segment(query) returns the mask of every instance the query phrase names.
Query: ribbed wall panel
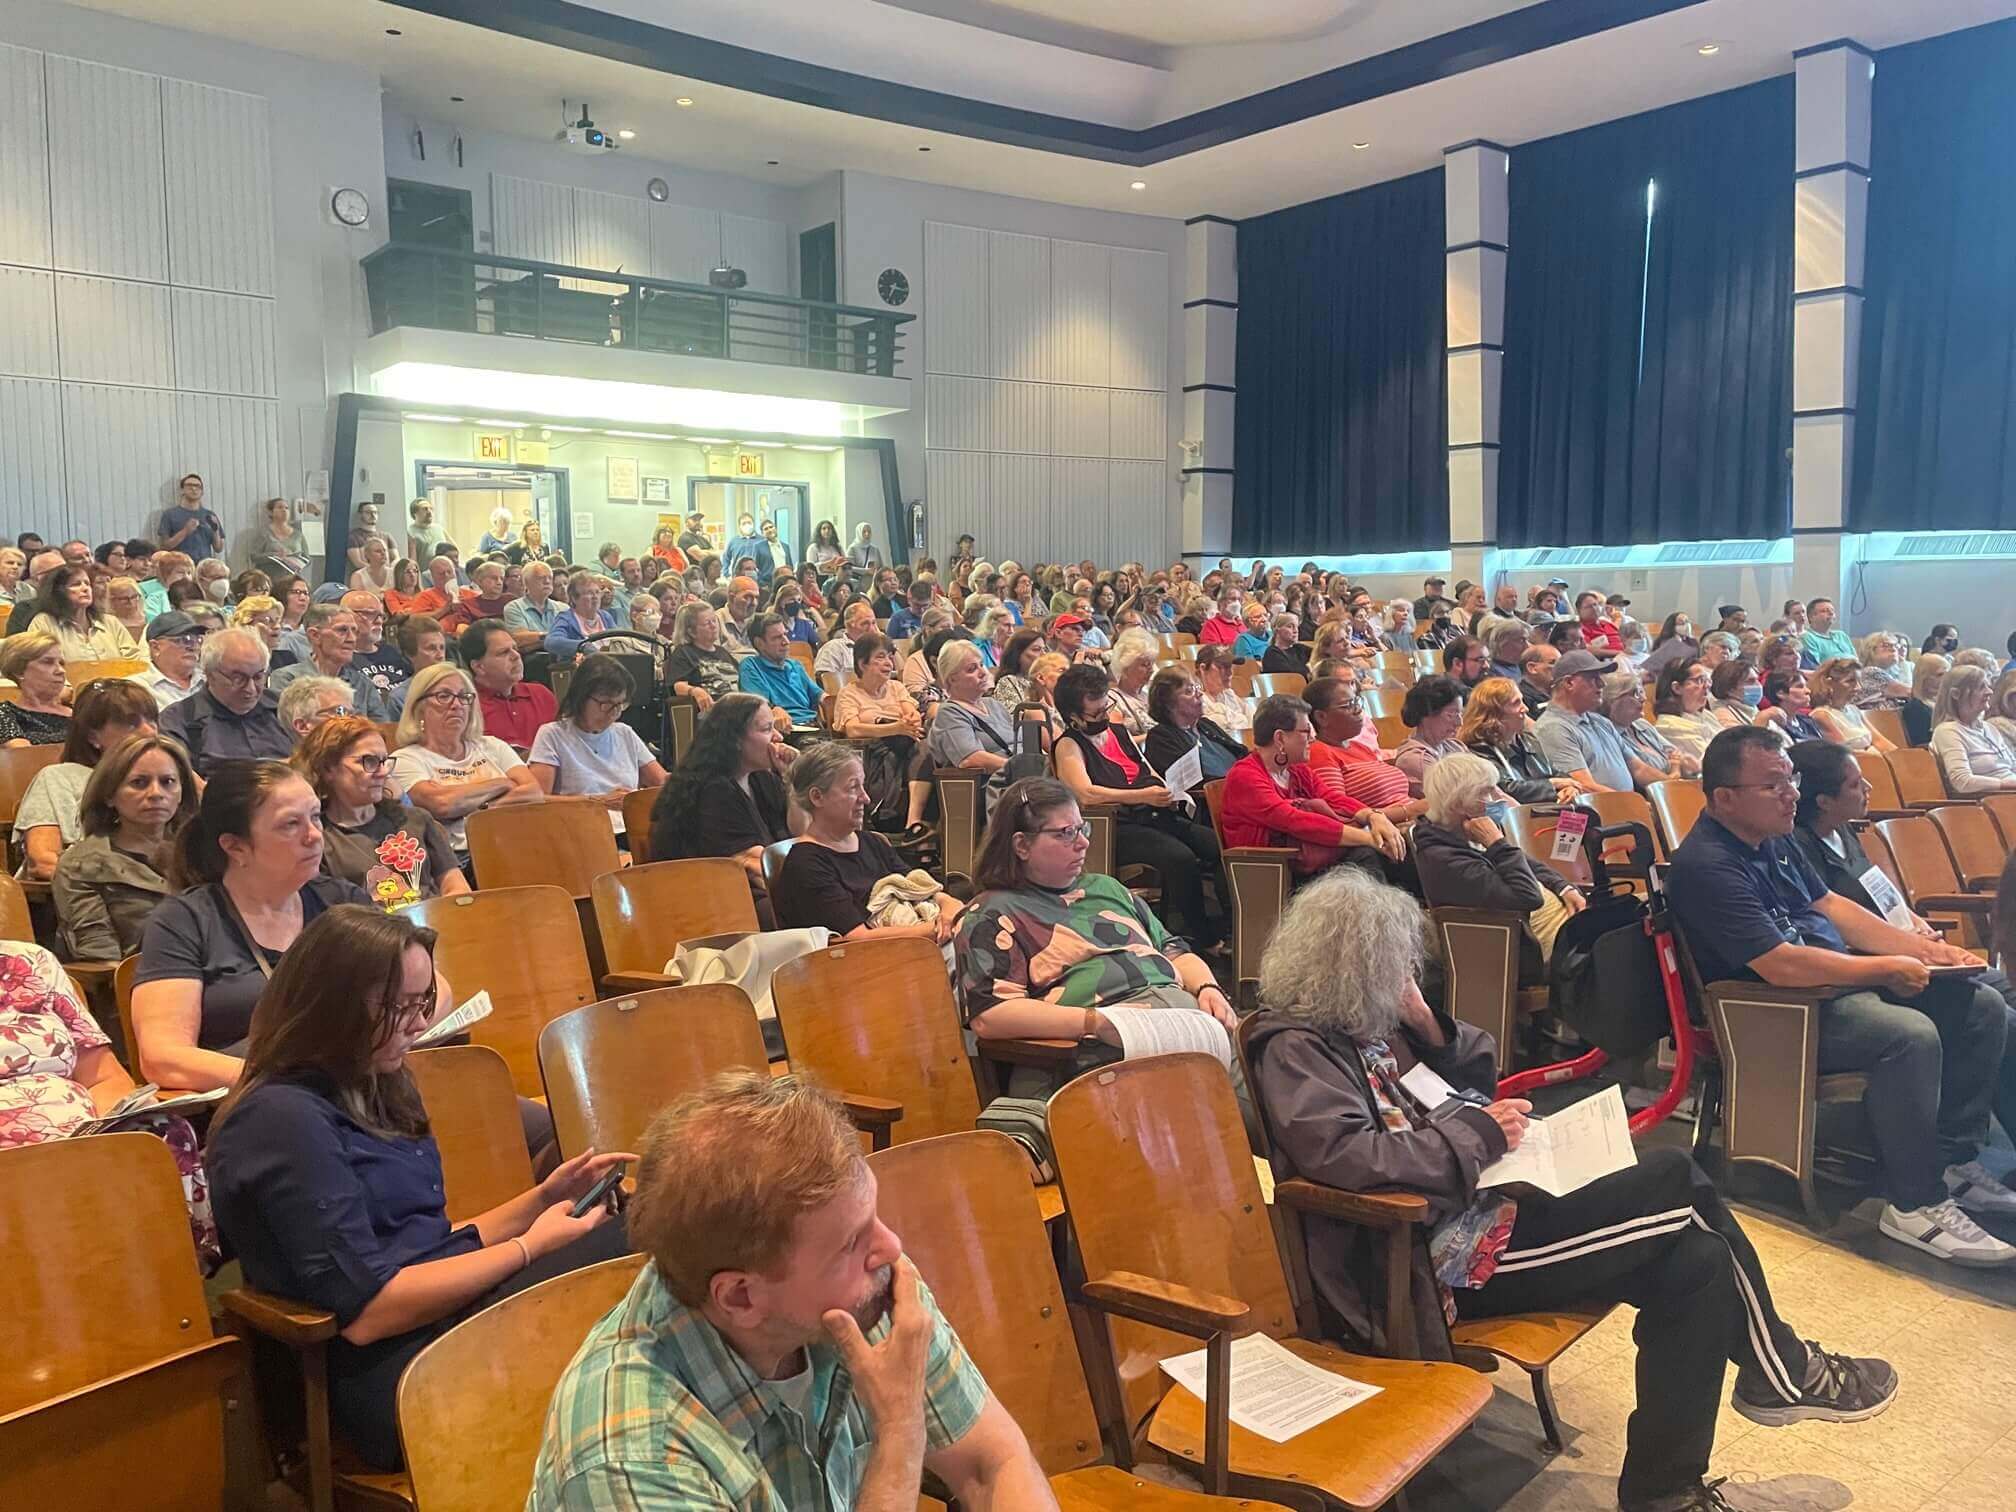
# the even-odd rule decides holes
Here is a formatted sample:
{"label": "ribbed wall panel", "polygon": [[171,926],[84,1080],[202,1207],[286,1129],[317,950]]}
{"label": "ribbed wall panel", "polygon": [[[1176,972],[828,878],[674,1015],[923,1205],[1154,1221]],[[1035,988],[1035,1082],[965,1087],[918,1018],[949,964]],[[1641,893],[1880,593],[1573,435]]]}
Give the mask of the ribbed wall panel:
{"label": "ribbed wall panel", "polygon": [[1115,389],[1110,391],[1111,434],[1109,455],[1116,458],[1163,459],[1168,456],[1167,393]]}
{"label": "ribbed wall panel", "polygon": [[1104,457],[1110,455],[1110,393],[1106,389],[1057,385],[1048,388],[1050,415],[1050,450],[1053,455],[1065,457]]}
{"label": "ribbed wall panel", "polygon": [[1051,244],[1053,304],[1049,335],[1051,340],[1050,377],[1059,382],[1098,385],[1110,385],[1111,249],[1104,246],[1059,240]]}
{"label": "ribbed wall panel", "polygon": [[1057,508],[1052,494],[1049,459],[1032,455],[994,454],[988,461],[992,480],[989,512],[982,529],[974,532],[980,539],[995,542],[997,551],[1013,551],[1018,559],[1026,563],[1040,556],[1049,560],[1048,543],[1055,536]]}
{"label": "ribbed wall panel", "polygon": [[170,277],[179,286],[270,296],[274,291],[272,175],[268,104],[261,96],[164,78],[161,96]]}
{"label": "ribbed wall panel", "polygon": [[174,397],[176,456],[187,459],[186,466],[202,472],[211,498],[220,502],[220,511],[228,527],[237,521],[253,518],[255,504],[273,496],[289,497],[295,492],[282,476],[279,405],[275,401],[182,393]]}
{"label": "ribbed wall panel", "polygon": [[0,261],[46,266],[50,263],[50,214],[43,53],[25,48],[0,45]]}
{"label": "ribbed wall panel", "polygon": [[651,277],[681,282],[706,284],[708,271],[720,257],[721,229],[719,212],[681,205],[652,204],[648,207]]}
{"label": "ribbed wall panel", "polygon": [[1053,527],[1043,545],[1046,560],[1078,560],[1088,557],[1101,564],[1115,560],[1109,524],[1108,463],[1097,459],[1053,458],[1051,462],[1051,508]]}
{"label": "ribbed wall panel", "polygon": [[748,276],[747,288],[753,291],[784,295],[790,294],[789,260],[787,254],[788,231],[784,224],[774,220],[723,213],[720,218],[723,253],[729,265],[743,270]]}
{"label": "ribbed wall panel", "polygon": [[924,362],[928,372],[985,375],[992,371],[989,360],[989,232],[974,228],[927,221],[925,228],[924,313]]}
{"label": "ribbed wall panel", "polygon": [[[0,378],[0,501],[0,521],[8,521],[7,538],[32,523],[47,535],[69,531],[64,481],[60,386],[54,381]],[[121,537],[131,533],[130,525],[121,527]]]}
{"label": "ribbed wall panel", "polygon": [[1152,564],[1168,561],[1169,510],[1171,491],[1171,472],[1166,462],[1126,461],[1115,460],[1108,463],[1109,529],[1117,558]]}
{"label": "ribbed wall panel", "polygon": [[1166,390],[1168,385],[1166,356],[1169,319],[1169,259],[1165,253],[1113,247],[1111,254],[1110,384],[1119,389]]}
{"label": "ribbed wall panel", "polygon": [[270,299],[181,289],[172,291],[175,387],[187,391],[265,397],[277,396],[275,361],[275,306]]}
{"label": "ribbed wall panel", "polygon": [[649,276],[651,269],[651,241],[647,209],[650,202],[635,197],[577,188],[573,192],[576,224],[577,261],[578,265],[638,276]]}
{"label": "ribbed wall panel", "polygon": [[70,509],[63,528],[94,541],[130,535],[136,525],[165,504],[167,483],[178,469],[203,471],[218,507],[228,521],[239,509],[238,501],[216,488],[207,456],[178,450],[175,441],[175,395],[159,390],[64,383],[62,389],[65,471]]}
{"label": "ribbed wall panel", "polygon": [[168,270],[160,78],[51,54],[46,66],[53,261],[59,269],[164,283]]}
{"label": "ribbed wall panel", "polygon": [[58,374],[53,275],[43,270],[0,266],[0,374],[30,377],[54,377]]}
{"label": "ribbed wall panel", "polygon": [[947,375],[931,375],[926,378],[926,445],[933,448],[976,451],[991,450],[990,403],[988,380]]}
{"label": "ribbed wall panel", "polygon": [[984,540],[990,527],[998,525],[991,512],[991,458],[986,453],[926,449],[927,490],[927,530],[930,540],[952,542],[962,533],[971,533]]}
{"label": "ribbed wall panel", "polygon": [[569,186],[493,173],[491,191],[493,250],[501,256],[572,265],[579,265],[573,192]]}
{"label": "ribbed wall panel", "polygon": [[1005,452],[1048,454],[1051,450],[1049,416],[1051,387],[1043,384],[994,380],[988,386],[990,415],[989,444],[992,449]]}
{"label": "ribbed wall panel", "polygon": [[61,274],[55,278],[60,369],[65,380],[169,388],[174,384],[169,288],[161,285]]}
{"label": "ribbed wall panel", "polygon": [[996,232],[990,233],[988,318],[990,338],[990,372],[996,377],[1042,381],[1055,377],[1048,334],[1052,310],[1051,278],[1052,242],[1047,238]]}

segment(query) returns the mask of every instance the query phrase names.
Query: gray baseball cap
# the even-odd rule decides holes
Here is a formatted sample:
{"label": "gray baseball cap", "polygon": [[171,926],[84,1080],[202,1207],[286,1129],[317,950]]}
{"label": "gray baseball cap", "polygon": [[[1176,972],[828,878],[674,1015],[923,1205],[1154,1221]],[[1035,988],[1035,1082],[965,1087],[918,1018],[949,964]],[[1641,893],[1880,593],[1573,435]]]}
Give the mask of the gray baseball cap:
{"label": "gray baseball cap", "polygon": [[1563,679],[1592,673],[1607,674],[1615,670],[1617,665],[1614,659],[1600,658],[1586,650],[1571,650],[1560,656],[1554,667],[1554,678],[1557,683]]}

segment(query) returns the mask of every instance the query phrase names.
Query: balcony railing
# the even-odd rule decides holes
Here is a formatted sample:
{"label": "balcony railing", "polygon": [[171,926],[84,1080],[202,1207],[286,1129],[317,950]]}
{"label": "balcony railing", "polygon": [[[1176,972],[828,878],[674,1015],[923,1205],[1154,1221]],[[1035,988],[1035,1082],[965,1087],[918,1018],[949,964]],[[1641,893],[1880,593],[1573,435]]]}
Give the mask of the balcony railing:
{"label": "balcony railing", "polygon": [[894,376],[904,327],[914,316],[746,290],[729,290],[582,268],[393,242],[364,257],[373,334],[400,327],[510,335],[664,354],[751,361],[871,376]]}

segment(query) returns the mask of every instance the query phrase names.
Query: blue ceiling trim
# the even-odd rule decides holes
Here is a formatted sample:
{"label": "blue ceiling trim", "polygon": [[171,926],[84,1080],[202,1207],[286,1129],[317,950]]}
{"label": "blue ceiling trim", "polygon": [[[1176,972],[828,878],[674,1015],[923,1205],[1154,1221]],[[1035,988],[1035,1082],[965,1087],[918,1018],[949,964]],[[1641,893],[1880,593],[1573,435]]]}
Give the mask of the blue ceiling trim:
{"label": "blue ceiling trim", "polygon": [[874,119],[1005,144],[1136,166],[1148,166],[1697,4],[1705,0],[1543,0],[1487,20],[1150,127],[1133,129],[1000,105],[790,59],[558,0],[389,0],[402,8],[678,76]]}

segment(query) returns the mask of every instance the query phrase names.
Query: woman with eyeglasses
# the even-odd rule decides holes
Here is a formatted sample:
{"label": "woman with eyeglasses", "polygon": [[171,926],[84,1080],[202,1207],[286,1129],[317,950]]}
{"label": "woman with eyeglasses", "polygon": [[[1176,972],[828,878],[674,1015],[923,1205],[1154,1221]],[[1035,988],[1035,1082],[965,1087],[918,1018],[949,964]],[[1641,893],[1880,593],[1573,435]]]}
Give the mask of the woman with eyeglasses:
{"label": "woman with eyeglasses", "polygon": [[1309,760],[1315,733],[1307,701],[1290,695],[1274,695],[1262,700],[1254,716],[1254,749],[1231,769],[1222,797],[1220,827],[1227,846],[1285,846],[1298,852],[1290,867],[1299,876],[1311,876],[1341,862],[1369,865],[1384,874],[1382,859],[1398,865],[1405,857],[1405,841],[1396,827],[1377,808],[1338,806]]}
{"label": "woman with eyeglasses", "polygon": [[1199,798],[1201,802],[1201,784],[1223,779],[1234,764],[1247,754],[1242,742],[1206,713],[1204,695],[1199,681],[1185,664],[1165,664],[1149,683],[1147,702],[1153,722],[1142,750],[1154,769],[1165,772],[1193,749],[1200,753],[1201,773]]}
{"label": "woman with eyeglasses", "polygon": [[485,734],[473,683],[462,669],[446,662],[424,668],[413,678],[396,732],[397,748],[393,755],[392,779],[404,796],[442,822],[462,866],[467,864],[466,817],[482,807],[542,801],[545,796],[528,768],[509,744]]}
{"label": "woman with eyeglasses", "polygon": [[1674,748],[1699,762],[1709,742],[1725,727],[1710,707],[1714,697],[1712,672],[1707,663],[1694,655],[1681,655],[1660,668],[1654,690],[1655,728]]}
{"label": "woman with eyeglasses", "polygon": [[604,806],[618,835],[623,834],[622,802],[630,791],[663,785],[667,772],[633,728],[621,720],[636,694],[629,672],[612,655],[590,654],[577,665],[558,710],[558,718],[539,728],[527,762],[534,780],[545,794],[589,799]]}
{"label": "woman with eyeglasses", "polygon": [[[323,805],[323,873],[373,891],[387,880],[404,880],[421,898],[457,895],[471,891],[445,827],[424,809],[398,801],[389,791],[391,760],[376,724],[359,715],[333,717],[310,730],[297,748],[290,763],[308,781]],[[395,834],[410,837],[413,845],[402,847],[412,859],[409,866],[392,868],[380,856],[381,847]]]}

